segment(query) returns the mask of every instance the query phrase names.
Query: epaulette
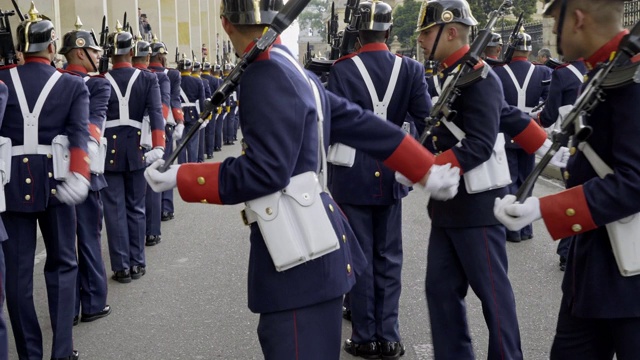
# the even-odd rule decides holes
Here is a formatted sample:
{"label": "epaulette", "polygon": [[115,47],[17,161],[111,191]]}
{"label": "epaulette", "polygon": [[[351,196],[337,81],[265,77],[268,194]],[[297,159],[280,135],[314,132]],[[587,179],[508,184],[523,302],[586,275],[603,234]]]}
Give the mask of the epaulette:
{"label": "epaulette", "polygon": [[341,57],[334,61],[333,65],[337,64],[339,62],[344,60],[349,59],[359,54],[355,53],[348,54],[342,57]]}
{"label": "epaulette", "polygon": [[401,58],[404,56],[402,54],[396,53],[395,54],[396,56]]}
{"label": "epaulette", "polygon": [[463,88],[471,85],[481,80],[486,78],[489,73],[491,68],[486,66],[481,62],[473,68],[474,70],[462,76],[456,85],[459,88]]}
{"label": "epaulette", "polygon": [[602,85],[602,89],[613,89],[621,87],[626,86],[633,83],[640,83],[640,62],[636,61],[629,64],[614,68],[610,72],[603,80]]}
{"label": "epaulette", "polygon": [[505,65],[505,63],[497,59],[490,58],[486,58],[482,60],[492,67],[496,67]]}
{"label": "epaulette", "polygon": [[6,70],[17,67],[19,65],[15,64],[10,64],[12,65],[8,65],[2,66],[1,65],[0,70]]}
{"label": "epaulette", "polygon": [[82,77],[81,75],[71,71],[65,69],[59,68],[56,69],[56,70],[61,73],[69,74],[75,76]]}
{"label": "epaulette", "polygon": [[91,78],[105,78],[105,76],[101,74],[98,74],[94,75],[90,75]]}
{"label": "epaulette", "polygon": [[564,63],[560,65],[559,65],[555,68],[553,69],[556,70],[568,67],[571,64],[569,63]]}

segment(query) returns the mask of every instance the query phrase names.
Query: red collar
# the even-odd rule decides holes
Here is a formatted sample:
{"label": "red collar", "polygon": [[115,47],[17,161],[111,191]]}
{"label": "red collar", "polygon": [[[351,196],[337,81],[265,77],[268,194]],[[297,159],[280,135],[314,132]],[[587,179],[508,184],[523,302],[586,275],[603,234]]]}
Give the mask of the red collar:
{"label": "red collar", "polygon": [[127,68],[131,68],[133,67],[131,63],[124,61],[126,62],[119,62],[113,65],[112,68],[113,69]]}
{"label": "red collar", "polygon": [[362,46],[358,51],[358,53],[370,52],[375,51],[389,51],[389,50],[388,46],[384,43],[370,43]]}
{"label": "red collar", "polygon": [[629,30],[625,29],[618,33],[617,35],[595,52],[595,53],[585,60],[585,64],[589,70],[595,68],[598,64],[609,60],[613,53],[617,51],[619,45],[622,39],[625,35],[629,34]]}
{"label": "red collar", "polygon": [[[266,60],[270,59],[270,54],[271,47],[270,47],[264,51],[258,55],[258,57],[253,61],[259,61]],[[250,42],[243,52],[243,54],[248,52],[255,44],[255,41]],[[273,45],[281,45],[281,39],[279,35],[274,42]]]}
{"label": "red collar", "polygon": [[139,69],[147,69],[147,66],[145,64],[141,63],[135,63],[137,64],[133,64],[132,66]]}
{"label": "red collar", "polygon": [[82,74],[86,74],[88,73],[85,67],[80,65],[74,64],[68,64],[65,70],[74,72]]}
{"label": "red collar", "polygon": [[442,68],[445,69],[456,63],[469,51],[470,47],[468,44],[462,47],[449,56],[446,60],[442,62]]}
{"label": "red collar", "polygon": [[25,57],[25,64],[28,63],[39,63],[47,65],[51,65],[51,61],[49,59],[41,57],[37,57],[33,56],[35,57]]}
{"label": "red collar", "polygon": [[521,61],[528,61],[528,58],[527,57],[523,57],[519,56],[520,57],[514,57],[512,58],[512,62]]}
{"label": "red collar", "polygon": [[164,68],[162,64],[157,62],[151,62],[149,65],[149,67]]}

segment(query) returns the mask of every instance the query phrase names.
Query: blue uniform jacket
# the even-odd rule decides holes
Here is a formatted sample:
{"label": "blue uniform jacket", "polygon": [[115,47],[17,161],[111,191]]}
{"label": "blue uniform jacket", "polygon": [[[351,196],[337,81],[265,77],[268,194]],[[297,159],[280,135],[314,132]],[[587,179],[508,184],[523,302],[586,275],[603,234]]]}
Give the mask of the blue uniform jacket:
{"label": "blue uniform jacket", "polygon": [[[236,158],[228,158],[221,163],[182,164],[178,173],[178,189],[184,201],[223,204],[237,204],[273,193],[284,188],[292,176],[314,170],[318,167],[318,142],[316,105],[309,83],[288,60],[281,55],[269,50],[248,66],[241,79],[242,88],[240,101],[248,105],[240,108],[240,119],[244,137],[244,154]],[[356,265],[365,261],[346,220],[333,200],[325,194],[323,199],[341,243],[341,249],[283,272],[276,272],[257,224],[251,225],[248,288],[249,307],[253,312],[264,313],[297,308],[333,299],[349,291],[355,280]],[[385,165],[400,171],[416,182],[427,173],[434,157],[396,126],[379,120],[370,111],[365,111],[344,99],[324,90],[318,79],[310,72],[305,73],[319,88],[324,114],[324,146],[326,150],[330,142],[340,142],[366,152],[379,159],[386,159]],[[287,52],[285,47],[274,45],[282,49]]]}
{"label": "blue uniform jacket", "polygon": [[[431,134],[423,144],[432,152],[439,155],[435,158],[437,164],[444,164],[449,163],[461,169],[461,173],[471,170],[489,159],[499,130],[501,113],[503,107],[502,88],[500,81],[493,71],[489,71],[488,77],[461,89],[461,93],[452,105],[452,109],[457,111],[457,116],[452,120],[466,135],[460,148],[455,146],[458,141],[450,131],[441,123],[436,124]],[[492,211],[495,198],[504,196],[507,192],[506,188],[497,189],[474,194],[468,194],[465,189],[464,178],[461,178],[458,193],[453,199],[446,201],[429,200],[428,211],[434,226],[447,227],[475,227],[500,224],[495,218]],[[468,44],[450,56],[444,64],[452,64],[444,69],[445,76],[455,68],[469,48]]]}
{"label": "blue uniform jacket", "polygon": [[[512,79],[505,69],[505,67],[509,67],[514,74],[520,86],[522,86],[531,66],[535,67],[526,90],[526,99],[525,106],[529,108],[533,108],[546,99],[549,91],[549,87],[546,81],[550,79],[551,73],[551,69],[542,65],[535,65],[530,62],[524,57],[514,57],[511,63],[503,66],[496,66],[493,69],[501,81],[504,93],[504,98],[507,104],[513,106],[518,106],[518,92]],[[519,148],[509,136],[505,136],[506,147],[511,148]]]}
{"label": "blue uniform jacket", "polygon": [[209,86],[211,90],[211,95],[215,92],[222,82],[221,79],[215,77],[207,73],[203,73],[201,77],[207,80],[209,84]]}
{"label": "blue uniform jacket", "polygon": [[156,74],[160,91],[161,96],[162,112],[163,119],[166,121],[168,115],[171,107],[171,84],[168,75],[161,71],[155,69],[149,68],[150,71]]}
{"label": "blue uniform jacket", "polygon": [[[201,112],[204,108],[205,92],[203,82],[198,78],[191,76],[191,72],[183,72],[181,78],[181,87],[188,98],[189,99],[183,99],[184,102],[193,103],[199,103]],[[185,124],[194,124],[199,118],[199,114],[195,106],[187,106],[183,108]]]}
{"label": "blue uniform jacket", "polygon": [[[90,98],[89,111],[89,134],[99,145],[100,139],[103,135],[103,130],[108,103],[111,93],[111,87],[109,82],[102,76],[92,76],[87,81],[86,77],[89,77],[85,68],[77,65],[69,64],[65,70],[82,77],[89,91]],[[107,186],[106,180],[102,174],[99,175],[91,173],[91,191],[99,191]]]}
{"label": "blue uniform jacket", "polygon": [[[145,114],[149,114],[152,133],[153,147],[159,146],[164,147],[164,121],[162,114],[161,95],[156,74],[146,70],[140,70],[141,72],[132,87],[128,105],[130,119],[141,123]],[[105,135],[108,145],[105,167],[105,171],[119,172],[139,170],[145,168],[144,150],[140,145],[140,129],[124,125],[105,129]],[[122,62],[114,65],[113,69],[109,72],[116,82],[122,94],[125,94],[128,83],[135,70],[130,63]],[[118,98],[112,88],[107,113],[107,121],[120,119],[120,110]]]}
{"label": "blue uniform jacket", "polygon": [[[89,140],[88,120],[89,116],[89,91],[80,77],[63,73],[43,105],[38,126],[38,145],[50,145],[54,137],[60,134],[67,135],[70,145],[70,171],[79,173],[89,179],[89,166],[87,152],[87,144]],[[7,210],[19,212],[42,212],[50,205],[60,204],[55,195],[58,182],[53,177],[53,166],[52,159],[46,155],[23,155],[12,157],[11,180],[5,187]],[[24,90],[29,110],[33,109],[42,89],[56,69],[50,66],[50,62],[44,58],[28,57],[25,64],[16,68]],[[9,87],[9,98],[7,102],[4,120],[0,129],[0,136],[11,138],[13,146],[24,145],[24,122],[9,69],[0,72],[0,79]]]}
{"label": "blue uniform jacket", "polygon": [[[386,167],[379,161],[360,151],[356,151],[356,157],[353,167],[329,165],[329,187],[334,198],[339,203],[361,205],[391,205],[408,194],[408,188],[396,182],[394,171]],[[353,102],[365,109],[373,110],[371,96],[359,71],[351,58],[357,55],[362,60],[373,82],[379,101],[383,98],[387,89],[396,56],[390,52],[385,43],[365,44],[358,52],[341,58],[332,66],[328,83],[328,90]],[[399,127],[406,121],[407,115],[421,120],[428,116],[431,104],[424,75],[424,67],[420,63],[404,56],[394,92],[387,109],[387,121]]]}
{"label": "blue uniform jacket", "polygon": [[[551,75],[551,82],[549,88],[549,93],[544,107],[542,111],[539,115],[539,122],[544,127],[552,126],[557,121],[558,115],[558,108],[565,105],[570,105],[574,104],[583,81],[577,77],[573,71],[567,67],[569,64],[556,68]],[[586,67],[583,61],[575,61],[571,63],[581,74],[586,74]]]}
{"label": "blue uniform jacket", "polygon": [[[581,150],[571,157],[567,166],[567,191],[540,198],[541,213],[547,228],[554,239],[575,235],[570,247],[567,266],[562,287],[566,299],[573,315],[586,318],[607,318],[640,317],[640,276],[624,277],[619,274],[605,225],[640,212],[640,148],[637,143],[640,138],[640,124],[637,119],[640,108],[640,83],[604,91],[604,102],[599,104],[583,121],[593,128],[593,135],[587,140],[594,150],[614,172],[603,179],[599,178]],[[593,69],[586,74],[590,78],[595,74],[597,64],[608,60],[612,53],[616,51],[623,35],[628,34],[626,29],[586,60],[587,68]]]}
{"label": "blue uniform jacket", "polygon": [[[2,123],[8,98],[8,87],[4,83],[0,81],[0,128],[2,125]],[[2,220],[0,218],[0,242],[7,240],[8,236]]]}
{"label": "blue uniform jacket", "polygon": [[180,98],[180,89],[181,79],[180,72],[174,69],[166,69],[159,63],[151,62],[148,68],[156,73],[161,72],[166,73],[169,80],[170,90],[170,97],[169,102],[170,110],[172,113],[176,122],[181,124],[184,120]]}

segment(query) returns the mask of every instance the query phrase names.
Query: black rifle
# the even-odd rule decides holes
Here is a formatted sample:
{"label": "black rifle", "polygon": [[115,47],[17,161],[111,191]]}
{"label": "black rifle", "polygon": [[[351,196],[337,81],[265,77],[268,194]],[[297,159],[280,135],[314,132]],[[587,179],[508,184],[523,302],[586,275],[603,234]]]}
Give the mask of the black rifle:
{"label": "black rifle", "polygon": [[106,22],[106,16],[103,16],[101,32],[100,33],[100,39],[99,46],[102,47],[103,51],[99,61],[98,72],[101,74],[108,72],[109,60],[113,52],[112,44],[108,43],[109,28]]}
{"label": "black rifle", "polygon": [[175,57],[175,61],[176,65],[177,65],[180,59],[179,51],[179,47],[176,47]]}
{"label": "black rifle", "polygon": [[25,18],[22,12],[21,12],[17,3],[16,0],[12,0],[13,5],[15,10],[18,15],[19,18],[21,22],[25,20]]}
{"label": "black rifle", "polygon": [[360,0],[348,0],[346,5],[344,22],[347,24],[342,37],[340,47],[340,57],[353,53],[355,50],[355,46],[358,38],[358,34],[361,16],[358,10]]}
{"label": "black rifle", "polygon": [[338,30],[339,26],[338,21],[338,16],[335,12],[335,4],[336,3],[332,2],[331,9],[331,13],[330,18],[327,24],[328,30],[328,43],[331,47],[330,54],[330,59],[333,60],[340,58],[340,48],[341,36]]}
{"label": "black rifle", "polygon": [[516,194],[517,201],[521,203],[527,198],[537,179],[556,153],[569,138],[573,135],[573,143],[576,145],[587,140],[592,133],[592,128],[584,125],[584,117],[590,114],[593,109],[606,100],[604,90],[625,86],[631,83],[640,83],[640,63],[626,65],[631,58],[640,52],[640,21],[634,25],[630,33],[623,38],[613,59],[604,65],[592,76],[590,81],[577,100],[571,111],[562,118],[561,128],[552,135],[553,142],[550,148],[527,178]]}
{"label": "black rifle", "polygon": [[299,15],[311,0],[289,0],[278,13],[273,20],[267,31],[260,37],[250,50],[243,55],[240,61],[234,69],[225,79],[215,92],[210,99],[205,100],[204,108],[198,120],[198,125],[192,126],[184,138],[163,165],[159,169],[160,173],[166,171],[182,150],[190,140],[197,132],[201,124],[209,117],[211,113],[227,99],[236,88],[245,70],[258,56],[258,55],[266,50],[275,42],[278,37]]}
{"label": "black rifle", "polygon": [[509,39],[509,43],[503,57],[503,63],[506,64],[510,63],[512,59],[517,46],[518,39],[517,38],[518,33],[522,27],[524,13],[523,11],[520,15],[516,24]]}
{"label": "black rifle", "polygon": [[14,45],[10,22],[8,17],[15,15],[15,11],[11,10],[4,11],[0,10],[0,66],[4,66],[17,64],[16,51]]}
{"label": "black rifle", "polygon": [[512,0],[505,0],[498,9],[491,12],[486,27],[480,31],[467,52],[464,56],[462,62],[454,73],[449,75],[454,77],[445,85],[437,101],[433,106],[428,117],[425,119],[426,127],[419,140],[423,145],[436,122],[442,119],[451,120],[456,116],[457,112],[451,109],[452,104],[461,93],[460,89],[486,76],[490,68],[486,66],[478,71],[473,71],[474,67],[481,61],[481,55],[484,53],[485,49],[491,38],[491,31],[500,16],[504,16],[513,5]]}

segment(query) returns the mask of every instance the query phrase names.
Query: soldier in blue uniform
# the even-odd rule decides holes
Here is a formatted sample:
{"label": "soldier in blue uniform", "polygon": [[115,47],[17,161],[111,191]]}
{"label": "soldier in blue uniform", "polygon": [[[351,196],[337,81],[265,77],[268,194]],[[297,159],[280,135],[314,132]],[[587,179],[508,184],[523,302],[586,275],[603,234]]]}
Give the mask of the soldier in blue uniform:
{"label": "soldier in blue uniform", "polygon": [[[194,58],[193,60],[192,75],[190,76],[201,80],[203,84],[204,91],[204,95],[205,99],[210,98],[212,93],[211,89],[209,85],[209,81],[201,77],[202,69],[202,63]],[[205,130],[209,123],[211,118],[211,116],[202,123],[198,132],[198,162],[204,162],[205,156]]]}
{"label": "soldier in blue uniform", "polygon": [[[226,109],[230,99],[226,99],[225,102],[218,107],[216,112],[217,116],[215,123],[214,134],[214,152],[220,151],[223,143],[223,134],[224,122],[226,115]],[[224,82],[221,76],[223,76],[223,72],[220,65],[216,64],[214,68],[214,76],[218,81],[220,85]]]}
{"label": "soldier in blue uniform", "polygon": [[503,45],[502,36],[498,33],[492,33],[491,38],[485,49],[484,53],[486,58],[494,60],[498,60],[502,52]]}
{"label": "soldier in blue uniform", "polygon": [[[95,42],[94,36],[91,32],[81,29],[82,23],[78,17],[75,25],[76,29],[65,34],[63,38],[63,46],[58,52],[66,57],[67,65],[66,71],[83,78],[90,94],[89,120],[90,141],[88,143],[89,157],[91,161],[91,188],[86,200],[80,204],[76,205],[76,215],[78,259],[78,275],[75,308],[74,326],[80,321],[90,322],[111,314],[111,309],[107,302],[107,278],[101,248],[101,237],[103,218],[103,206],[100,191],[107,186],[104,176],[104,152],[99,151],[103,137],[108,102],[111,92],[111,88],[108,81],[101,76],[90,77],[87,72],[97,72],[101,49]],[[79,316],[82,309],[82,317]]]}
{"label": "soldier in blue uniform", "polygon": [[[514,196],[496,199],[495,214],[509,229],[516,230],[541,217],[553,239],[574,236],[568,254],[567,267],[562,285],[563,296],[561,301],[556,330],[550,356],[551,360],[612,359],[615,355],[618,360],[637,359],[640,351],[640,276],[621,276],[612,249],[611,240],[605,225],[640,212],[640,149],[637,145],[640,134],[638,122],[640,83],[604,90],[602,100],[583,119],[585,124],[592,127],[593,133],[586,142],[596,155],[611,169],[612,173],[600,178],[583,150],[573,149],[566,171],[567,190],[540,198],[530,197],[516,205]],[[623,1],[597,0],[558,0],[549,2],[544,13],[554,18],[560,52],[569,63],[583,57],[588,70],[587,77],[592,77],[604,63],[611,59],[627,31],[622,27]],[[637,234],[627,234],[635,238]]]}
{"label": "soldier in blue uniform", "polygon": [[[184,132],[188,133],[193,126],[200,126],[197,121],[200,113],[204,106],[205,95],[203,83],[200,79],[192,77],[191,72],[193,66],[192,59],[186,58],[183,53],[183,57],[178,61],[178,69],[181,75],[181,100],[185,126]],[[178,163],[193,162],[198,162],[199,140],[199,136],[194,136],[185,147],[185,151],[181,152],[178,158]]]}
{"label": "soldier in blue uniform", "polygon": [[[5,283],[6,279],[4,254],[1,243],[9,238],[8,237],[2,221],[0,218],[0,360],[8,360],[8,333],[5,321],[4,320],[3,307],[5,295]],[[0,127],[1,127],[7,101],[8,97],[8,88],[4,83],[0,81]],[[1,67],[0,70],[1,71],[6,67]],[[4,188],[4,181],[2,185]]]}
{"label": "soldier in blue uniform", "polygon": [[[234,138],[235,120],[236,116],[235,111],[237,103],[237,94],[238,88],[226,99],[224,112],[226,117],[224,117],[222,133],[224,141],[224,145],[234,145]],[[226,64],[223,73],[225,78],[229,75],[233,68],[231,64]]]}
{"label": "soldier in blue uniform", "polygon": [[[72,332],[77,270],[75,239],[76,226],[69,226],[69,219],[76,219],[75,206],[85,200],[90,186],[90,177],[88,157],[89,127],[89,91],[80,77],[58,72],[50,65],[56,54],[55,31],[51,21],[43,19],[32,4],[27,17],[17,28],[17,39],[25,58],[25,65],[0,71],[0,78],[10,90],[0,136],[11,139],[11,160],[5,160],[11,167],[11,180],[5,188],[7,210],[1,215],[9,238],[2,243],[6,266],[6,299],[18,355],[22,359],[40,359],[44,357],[41,331],[33,301],[33,273],[36,244],[36,228],[39,224],[47,252],[44,272],[53,337],[51,359],[78,359],[78,353],[73,348]],[[65,155],[57,152],[66,146],[59,135],[67,135],[69,155],[68,173],[63,165]],[[63,160],[54,167],[54,161]],[[63,183],[56,179],[66,179]]]}
{"label": "soldier in blue uniform", "polygon": [[[261,197],[283,189],[293,176],[319,169],[319,147],[317,101],[322,103],[324,143],[320,144],[325,150],[330,141],[345,143],[384,161],[385,165],[400,171],[414,181],[424,184],[428,177],[427,187],[457,186],[457,170],[430,167],[434,157],[395,125],[382,121],[373,114],[325,90],[315,76],[301,68],[285,47],[276,44],[247,66],[242,78],[241,102],[247,105],[240,109],[245,146],[244,155],[217,163],[173,165],[165,174],[154,170],[161,162],[152,165],[146,172],[147,181],[158,191],[177,186],[184,201],[220,204],[235,204]],[[352,286],[364,260],[357,242],[338,206],[330,197],[323,194],[321,198],[340,242],[340,249],[285,271],[277,271],[265,245],[262,233],[256,223],[251,224],[248,296],[249,308],[260,315],[258,334],[265,359],[336,360],[340,358],[341,316],[342,297]],[[222,23],[236,49],[248,49],[283,5],[281,1],[261,0],[254,11],[254,0],[224,0],[222,6]],[[317,98],[312,87],[317,88]]]}
{"label": "soldier in blue uniform", "polygon": [[[104,76],[109,80],[112,89],[108,107],[105,136],[108,142],[105,175],[108,185],[103,191],[106,226],[113,279],[121,283],[129,283],[133,279],[138,279],[146,273],[145,246],[146,221],[145,214],[145,192],[146,186],[143,176],[145,164],[163,157],[165,141],[164,122],[162,111],[161,95],[156,74],[144,69],[134,68],[131,63],[134,54],[132,34],[124,31],[118,21],[116,32],[109,34],[108,43],[113,44],[112,55],[113,68]],[[143,124],[145,115],[149,117],[149,132]]]}
{"label": "soldier in blue uniform", "polygon": [[[473,348],[466,317],[465,297],[470,286],[481,302],[489,334],[488,359],[523,359],[513,291],[507,273],[506,230],[491,213],[494,197],[508,194],[505,187],[473,193],[467,191],[465,181],[461,180],[457,195],[449,201],[429,200],[428,210],[432,223],[427,256],[426,289],[435,359],[474,359]],[[451,105],[457,116],[448,123],[438,122],[424,144],[436,157],[436,164],[450,163],[466,173],[490,159],[498,135],[504,101],[500,79],[490,70],[487,77],[460,89],[461,94]],[[471,26],[478,25],[465,0],[437,0],[423,3],[418,21],[418,44],[424,49],[425,57],[436,59],[445,78],[455,69],[469,49],[469,35]],[[460,143],[450,129],[457,128],[466,134]]]}
{"label": "soldier in blue uniform", "polygon": [[[205,129],[205,154],[207,159],[213,159],[213,153],[215,150],[215,143],[214,139],[216,124],[218,116],[217,110],[216,108],[216,112],[212,113],[212,117]],[[205,61],[203,64],[202,78],[207,81],[212,94],[215,92],[222,82],[220,78],[216,77],[211,74],[211,63]]]}
{"label": "soldier in blue uniform", "polygon": [[[550,69],[545,66],[536,66],[528,60],[532,48],[530,35],[520,31],[517,35],[517,42],[512,61],[508,64],[494,68],[495,72],[501,80],[506,102],[511,106],[515,106],[523,112],[528,113],[536,106],[547,98],[548,88],[547,82],[550,78]],[[509,186],[510,193],[514,194],[532,171],[535,164],[535,156],[525,151],[519,146],[513,142],[511,138],[506,137],[506,148],[512,182]],[[531,239],[533,235],[532,226],[528,226],[517,232],[507,231],[507,241],[518,242]]]}
{"label": "soldier in blue uniform", "polygon": [[[394,172],[375,159],[357,150],[352,167],[336,165],[329,165],[329,190],[346,215],[367,260],[367,265],[349,294],[351,308],[352,334],[344,346],[345,351],[356,356],[381,356],[393,360],[405,353],[399,330],[398,312],[401,289],[402,251],[402,198],[408,194],[408,188],[395,180]],[[392,23],[392,7],[383,1],[360,2],[359,41],[362,45],[357,52],[338,59],[334,64],[329,75],[328,90],[374,112],[382,119],[401,128],[407,116],[422,120],[428,116],[431,104],[424,75],[424,67],[417,61],[392,54],[385,43],[389,36]]]}
{"label": "soldier in blue uniform", "polygon": [[[542,126],[551,130],[561,124],[558,120],[559,107],[567,105],[572,105],[577,98],[579,90],[583,82],[586,71],[586,66],[582,60],[577,60],[561,65],[552,72],[549,88],[549,94],[543,108],[537,115],[537,120]],[[571,237],[560,239],[557,249],[557,253],[559,256],[559,266],[563,272],[566,268],[566,263]]]}
{"label": "soldier in blue uniform", "polygon": [[[165,124],[165,131],[168,116],[170,109],[170,98],[171,94],[170,81],[169,77],[164,72],[149,68],[151,53],[151,44],[138,36],[134,45],[134,53],[132,59],[132,67],[142,70],[154,72],[157,78],[161,96],[163,123]],[[145,238],[145,246],[154,246],[161,242],[161,226],[162,194],[154,192],[147,186],[145,197],[146,233]]]}
{"label": "soldier in blue uniform", "polygon": [[[165,128],[166,137],[165,144],[165,161],[173,150],[173,142],[178,140],[182,137],[184,129],[184,117],[181,106],[180,97],[180,88],[181,79],[180,72],[174,69],[169,69],[165,67],[167,50],[166,45],[154,37],[151,47],[151,56],[149,69],[156,72],[162,72],[166,74],[170,81],[170,110],[167,115],[167,124]],[[167,221],[174,218],[173,191],[162,192],[162,206],[161,221]]]}

